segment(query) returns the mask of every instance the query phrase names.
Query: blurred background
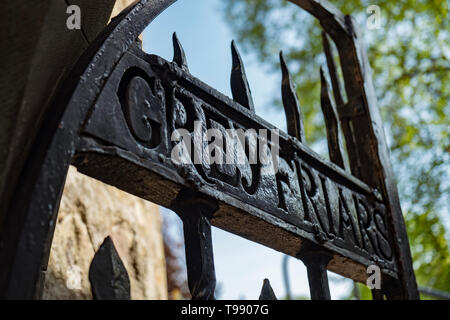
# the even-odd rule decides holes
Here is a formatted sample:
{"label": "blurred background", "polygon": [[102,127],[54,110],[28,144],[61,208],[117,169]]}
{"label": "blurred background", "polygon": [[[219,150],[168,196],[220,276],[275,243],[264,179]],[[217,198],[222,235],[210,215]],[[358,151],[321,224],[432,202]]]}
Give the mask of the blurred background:
{"label": "blurred background", "polygon": [[[379,1],[337,0],[332,3],[345,13],[351,13],[359,23],[369,55],[378,102],[382,115],[407,227],[418,285],[450,292],[450,137],[449,133],[450,123],[450,26],[447,0],[426,0]],[[244,61],[249,82],[258,115],[284,131],[286,127],[280,91],[281,72],[277,53],[282,49],[288,63],[303,110],[307,144],[324,157],[328,157],[323,117],[320,111],[320,91],[319,68],[324,62],[319,25],[310,15],[291,3],[278,0],[179,0],[152,23],[144,33],[144,50],[171,61],[173,54],[171,35],[176,32],[185,50],[190,71],[193,75],[231,97],[229,82],[231,63],[230,42],[235,39]],[[291,258],[287,260],[280,253],[213,227],[213,241],[218,285],[217,299],[258,299],[263,279],[268,278],[278,298],[286,298],[289,293],[293,299],[309,299],[309,291],[306,270],[301,262]],[[173,212],[162,208],[169,298],[188,298],[181,222]],[[369,290],[363,285],[356,285],[351,281],[329,272],[332,299],[371,298]],[[428,299],[433,297],[422,293],[422,298]],[[376,5],[379,11],[375,12],[372,5]]]}

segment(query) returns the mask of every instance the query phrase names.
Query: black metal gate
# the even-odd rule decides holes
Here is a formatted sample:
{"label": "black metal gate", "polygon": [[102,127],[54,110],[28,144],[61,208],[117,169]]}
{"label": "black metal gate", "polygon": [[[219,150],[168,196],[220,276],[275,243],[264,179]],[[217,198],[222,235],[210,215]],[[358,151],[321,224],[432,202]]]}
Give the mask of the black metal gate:
{"label": "black metal gate", "polygon": [[[40,298],[61,194],[69,165],[73,164],[81,172],[133,194],[174,210],[183,220],[189,286],[193,299],[214,299],[215,277],[211,236],[211,224],[302,260],[307,268],[312,299],[330,299],[326,269],[360,282],[366,282],[366,268],[371,265],[379,266],[382,276],[381,289],[372,291],[374,299],[417,299],[418,295],[406,232],[370,74],[370,67],[355,24],[350,16],[345,16],[326,1],[291,0],[317,18],[323,29],[323,43],[330,75],[321,70],[321,101],[327,132],[330,161],[322,158],[305,145],[301,110],[284,59],[280,53],[283,78],[281,87],[288,132],[281,132],[255,114],[242,60],[233,42],[232,47],[233,68],[231,75],[232,100],[191,75],[180,43],[174,34],[174,60],[170,62],[142,51],[138,36],[151,21],[176,0],[141,0],[117,16],[83,54],[59,94],[41,130],[22,175],[1,234],[0,243],[0,296],[7,298]],[[202,159],[196,147],[183,154],[200,161],[186,162],[173,160],[174,150],[180,155],[189,141],[202,141],[200,151],[205,150],[201,137],[211,128],[230,139],[230,130],[250,133],[240,140],[234,155],[240,155],[243,161],[236,164],[210,163]],[[338,50],[348,101],[344,101],[330,47],[330,38]],[[250,148],[257,145],[267,157],[267,163],[252,162]],[[342,127],[350,168],[345,169],[338,127]],[[215,145],[215,152],[224,158],[231,153],[227,147]],[[326,79],[329,75],[332,85],[332,98]],[[266,285],[265,297],[274,297]],[[180,132],[188,134],[182,140]]]}

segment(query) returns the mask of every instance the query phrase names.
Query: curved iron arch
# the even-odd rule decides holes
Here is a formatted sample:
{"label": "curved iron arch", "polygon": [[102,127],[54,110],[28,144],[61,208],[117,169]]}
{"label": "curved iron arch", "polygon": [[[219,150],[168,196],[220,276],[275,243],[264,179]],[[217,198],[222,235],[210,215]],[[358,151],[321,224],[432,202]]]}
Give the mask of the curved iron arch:
{"label": "curved iron arch", "polygon": [[126,9],[114,19],[89,47],[77,63],[50,111],[38,135],[20,179],[24,183],[20,183],[15,193],[1,235],[0,259],[2,266],[0,276],[0,295],[5,298],[28,298],[39,297],[42,291],[43,277],[46,269],[60,200],[69,166],[74,155],[79,141],[80,130],[98,94],[102,89],[110,74],[119,60],[131,48],[142,32],[151,22],[156,17],[176,0],[143,0]]}

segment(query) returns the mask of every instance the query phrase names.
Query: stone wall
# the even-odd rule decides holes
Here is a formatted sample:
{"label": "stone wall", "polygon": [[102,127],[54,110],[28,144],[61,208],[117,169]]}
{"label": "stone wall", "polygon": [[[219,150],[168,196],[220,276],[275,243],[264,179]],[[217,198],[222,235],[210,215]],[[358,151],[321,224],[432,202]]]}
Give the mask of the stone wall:
{"label": "stone wall", "polygon": [[88,275],[89,267],[93,257],[106,236],[110,235],[120,256],[124,263],[130,278],[132,299],[167,299],[167,290],[164,251],[161,230],[161,218],[156,205],[128,194],[77,172],[75,167],[70,167],[59,211],[44,288],[44,299],[92,299]]}

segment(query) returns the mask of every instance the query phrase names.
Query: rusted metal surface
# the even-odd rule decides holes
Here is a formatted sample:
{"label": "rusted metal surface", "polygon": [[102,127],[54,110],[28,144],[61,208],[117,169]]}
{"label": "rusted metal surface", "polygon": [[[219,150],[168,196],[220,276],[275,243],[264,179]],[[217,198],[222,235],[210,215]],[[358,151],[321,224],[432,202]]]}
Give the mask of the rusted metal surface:
{"label": "rusted metal surface", "polygon": [[[328,269],[358,281],[366,280],[365,266],[376,264],[381,268],[388,298],[416,298],[414,276],[410,262],[408,244],[399,208],[396,187],[391,178],[389,161],[370,79],[364,54],[351,30],[350,20],[333,10],[325,1],[294,1],[318,18],[325,29],[337,43],[339,52],[349,49],[349,56],[357,59],[343,69],[347,94],[352,99],[346,105],[352,111],[358,102],[363,113],[354,113],[358,121],[347,115],[356,131],[351,133],[343,129],[348,149],[350,137],[358,146],[356,150],[348,150],[352,174],[344,171],[338,129],[344,105],[337,105],[335,112],[322,72],[322,102],[328,133],[331,162],[320,157],[304,144],[304,132],[300,107],[284,60],[280,54],[282,69],[282,98],[288,121],[288,133],[274,131],[274,127],[256,115],[243,63],[234,43],[232,48],[231,99],[190,75],[183,48],[174,34],[174,58],[171,63],[158,56],[143,53],[137,37],[153,18],[175,1],[170,0],[140,1],[117,17],[90,47],[74,69],[39,136],[22,177],[26,183],[19,185],[0,239],[1,251],[0,294],[8,298],[28,298],[39,297],[46,266],[60,198],[69,164],[74,164],[81,172],[143,198],[172,209],[181,216],[184,226],[189,286],[193,299],[214,299],[215,277],[211,236],[211,224],[298,258],[307,265],[312,299],[330,299],[326,273]],[[187,164],[173,161],[174,152],[183,149],[188,141],[173,139],[174,134],[182,129],[187,133],[189,142],[194,142],[212,128],[230,138],[226,129],[255,130],[256,134],[239,141],[236,152],[246,160],[240,163],[220,164],[204,161],[195,146],[188,155],[201,160]],[[251,163],[248,149],[261,140],[267,141],[268,163]],[[230,150],[218,147],[217,151],[224,159]],[[270,133],[270,137],[261,137],[261,128]],[[367,140],[364,146],[359,146],[364,136]],[[333,89],[336,81],[331,70]],[[200,139],[202,151],[205,142]]]}

